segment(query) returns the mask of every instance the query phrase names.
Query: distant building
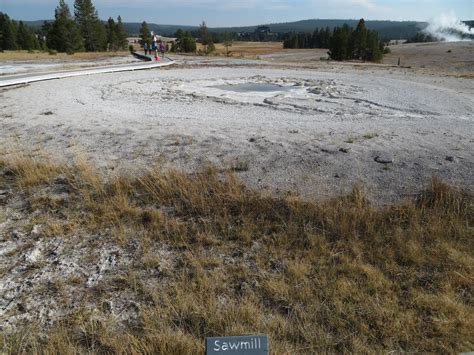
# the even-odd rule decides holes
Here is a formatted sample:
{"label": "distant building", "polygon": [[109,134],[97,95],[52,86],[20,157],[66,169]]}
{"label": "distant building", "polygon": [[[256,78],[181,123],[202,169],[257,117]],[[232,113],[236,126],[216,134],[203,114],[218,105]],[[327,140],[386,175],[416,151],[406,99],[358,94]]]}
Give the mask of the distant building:
{"label": "distant building", "polygon": [[262,26],[258,26],[253,32],[240,32],[236,33],[236,36],[240,39],[238,40],[251,41],[261,41],[259,42],[268,41],[274,41],[279,39],[279,34],[277,33],[272,32],[271,28],[269,26],[263,25]]}
{"label": "distant building", "polygon": [[269,26],[259,26],[255,29],[254,34],[254,36],[256,40],[261,41],[268,41],[274,39],[277,35],[277,34],[272,32]]}

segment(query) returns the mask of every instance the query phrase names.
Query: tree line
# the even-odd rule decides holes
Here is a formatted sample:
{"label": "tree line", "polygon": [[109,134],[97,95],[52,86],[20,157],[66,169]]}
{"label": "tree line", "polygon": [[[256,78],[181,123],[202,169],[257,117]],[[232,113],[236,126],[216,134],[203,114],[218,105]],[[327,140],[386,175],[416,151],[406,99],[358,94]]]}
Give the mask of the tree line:
{"label": "tree line", "polygon": [[[208,28],[204,20],[197,31],[183,31],[182,29],[178,29],[173,35],[167,35],[171,37],[175,36],[176,40],[172,42],[172,45],[170,49],[173,52],[193,53],[197,51],[197,41],[203,45],[203,54],[209,54],[215,51],[215,43],[219,43],[223,42],[227,47],[231,46],[232,36],[227,33],[219,34],[211,33]],[[149,47],[152,41],[149,27],[146,21],[143,21],[139,31],[140,43],[143,47],[146,43]]]}
{"label": "tree line", "polygon": [[32,29],[30,28],[21,21],[18,22],[11,19],[7,14],[0,12],[0,51],[7,50],[15,50],[20,49],[27,50],[40,49],[41,47],[37,37]]}
{"label": "tree line", "polygon": [[335,27],[332,32],[327,26],[325,29],[317,29],[312,33],[292,33],[284,42],[284,48],[329,48],[328,54],[331,59],[340,61],[353,59],[378,62],[383,58],[384,50],[384,44],[379,39],[377,31],[369,30],[366,28],[364,19],[361,19],[358,24],[355,30],[346,24],[341,27]]}
{"label": "tree line", "polygon": [[35,32],[20,21],[18,25],[5,14],[0,13],[0,50],[33,49],[52,50],[69,53],[88,51],[122,50],[127,48],[127,34],[121,19],[119,15],[116,22],[111,16],[105,24],[100,20],[96,9],[91,0],[74,0],[74,15],[72,15],[69,7],[65,0],[60,0],[55,10],[54,21],[50,22],[45,21],[41,29]]}
{"label": "tree line", "polygon": [[316,28],[313,33],[290,33],[284,41],[284,48],[300,49],[309,48],[328,48],[330,44],[330,40],[332,36],[332,33],[329,27],[324,28]]}

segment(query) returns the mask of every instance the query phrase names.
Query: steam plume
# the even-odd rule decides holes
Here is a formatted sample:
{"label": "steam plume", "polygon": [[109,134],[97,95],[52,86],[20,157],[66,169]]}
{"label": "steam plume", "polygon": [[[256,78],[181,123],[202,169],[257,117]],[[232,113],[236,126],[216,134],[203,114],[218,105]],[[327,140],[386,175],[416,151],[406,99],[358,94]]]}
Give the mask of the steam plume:
{"label": "steam plume", "polygon": [[454,11],[448,14],[443,14],[436,18],[430,20],[428,25],[423,31],[428,34],[440,40],[450,42],[457,41],[474,40],[474,29],[471,29],[465,24],[455,17]]}

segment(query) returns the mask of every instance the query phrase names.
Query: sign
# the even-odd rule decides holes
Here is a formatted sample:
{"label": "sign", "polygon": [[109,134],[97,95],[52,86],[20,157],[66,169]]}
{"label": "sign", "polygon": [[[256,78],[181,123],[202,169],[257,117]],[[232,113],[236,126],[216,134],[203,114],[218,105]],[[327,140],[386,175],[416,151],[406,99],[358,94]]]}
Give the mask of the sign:
{"label": "sign", "polygon": [[206,355],[213,355],[217,354],[226,355],[269,355],[268,336],[253,335],[255,336],[245,336],[223,337],[210,337],[206,338]]}

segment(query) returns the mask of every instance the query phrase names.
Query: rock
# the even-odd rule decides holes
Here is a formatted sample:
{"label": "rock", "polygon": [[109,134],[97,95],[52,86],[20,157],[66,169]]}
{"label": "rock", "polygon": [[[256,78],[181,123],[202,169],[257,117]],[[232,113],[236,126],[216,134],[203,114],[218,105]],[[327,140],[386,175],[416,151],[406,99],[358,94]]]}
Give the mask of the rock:
{"label": "rock", "polygon": [[11,177],[15,176],[15,174],[11,169],[7,169],[3,171],[3,175],[7,177]]}
{"label": "rock", "polygon": [[458,161],[456,157],[452,156],[446,156],[445,160],[451,162],[456,162]]}
{"label": "rock", "polygon": [[252,143],[256,142],[256,138],[253,138],[253,137],[248,140],[248,141]]}
{"label": "rock", "polygon": [[374,158],[374,161],[381,164],[389,164],[393,163],[393,158],[391,156],[387,155],[379,155]]}
{"label": "rock", "polygon": [[332,146],[328,146],[328,147],[321,148],[321,151],[328,154],[336,154],[338,150],[336,147]]}
{"label": "rock", "polygon": [[41,227],[43,226],[39,225],[34,225],[32,229],[31,234],[35,235],[35,236],[39,235],[41,231]]}
{"label": "rock", "polygon": [[338,150],[341,152],[346,153],[350,153],[348,152],[352,149],[348,147],[342,147]]}
{"label": "rock", "polygon": [[39,247],[36,247],[25,257],[26,261],[27,261],[31,263],[36,263],[42,256],[41,249],[40,251]]}

